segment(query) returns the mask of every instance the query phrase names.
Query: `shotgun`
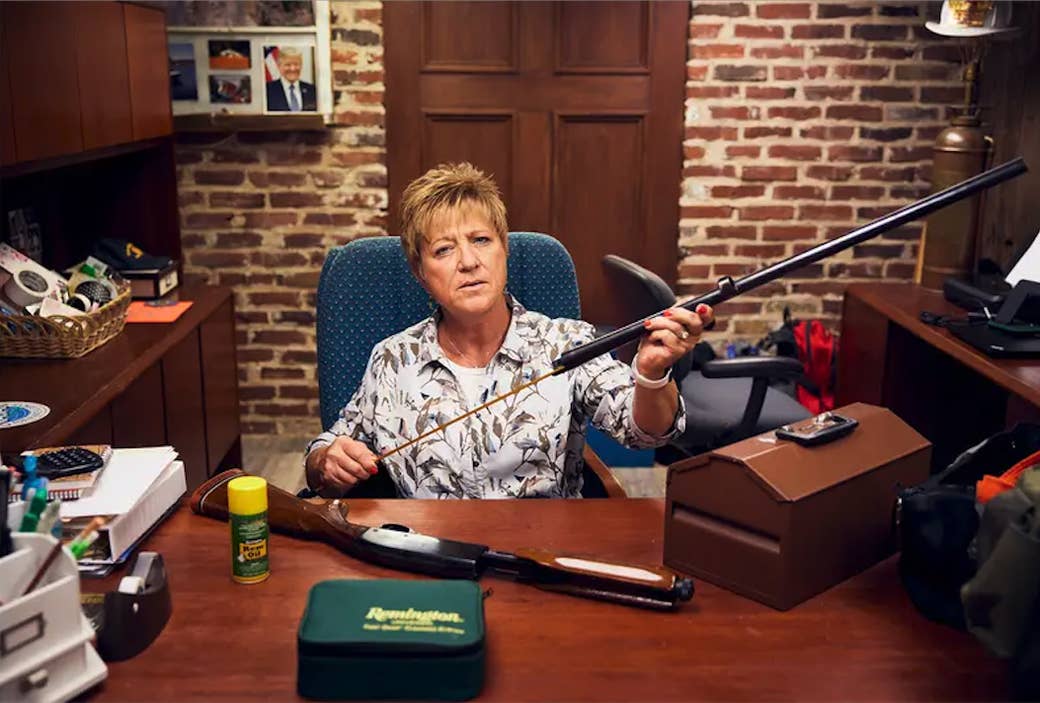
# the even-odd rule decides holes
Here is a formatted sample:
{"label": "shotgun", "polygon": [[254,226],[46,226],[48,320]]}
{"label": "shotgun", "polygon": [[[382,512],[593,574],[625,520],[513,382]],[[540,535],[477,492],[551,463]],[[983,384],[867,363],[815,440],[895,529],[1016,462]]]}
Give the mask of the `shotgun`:
{"label": "shotgun", "polygon": [[[485,545],[442,539],[413,532],[401,525],[367,526],[351,523],[347,518],[348,505],[342,500],[310,502],[269,484],[268,489],[268,521],[272,531],[303,539],[322,541],[357,559],[396,569],[439,577],[476,580],[486,572],[503,574],[543,589],[628,605],[668,611],[692,597],[694,587],[691,579],[678,576],[667,568],[614,563],[573,556],[558,556],[542,550],[526,549],[511,553],[493,550]],[[191,498],[191,508],[194,513],[224,521],[228,519],[227,485],[230,480],[248,474],[240,469],[231,469],[215,476],[195,490]]]}
{"label": "shotgun", "polygon": [[[693,312],[701,304],[714,306],[780,278],[797,269],[819,261],[892,230],[907,223],[1025,173],[1028,169],[1023,159],[1019,157],[907,205],[832,240],[820,244],[747,275],[735,281],[727,275],[719,279],[714,290],[677,305]],[[380,461],[437,433],[475,413],[515,395],[547,378],[567,372],[593,359],[641,337],[645,332],[644,322],[661,314],[657,312],[567,351],[553,361],[550,371],[510,390],[459,416],[451,419],[378,456]]]}

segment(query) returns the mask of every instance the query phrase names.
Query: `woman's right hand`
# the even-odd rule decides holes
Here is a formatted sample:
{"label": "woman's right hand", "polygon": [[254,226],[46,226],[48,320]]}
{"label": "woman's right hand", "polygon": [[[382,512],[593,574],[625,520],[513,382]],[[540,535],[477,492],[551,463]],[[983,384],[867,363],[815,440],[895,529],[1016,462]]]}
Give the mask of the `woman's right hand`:
{"label": "woman's right hand", "polygon": [[352,488],[360,481],[366,480],[372,475],[378,473],[376,462],[378,458],[364,443],[345,436],[339,436],[330,444],[314,450],[308,459],[308,483],[319,490],[331,489],[344,492]]}

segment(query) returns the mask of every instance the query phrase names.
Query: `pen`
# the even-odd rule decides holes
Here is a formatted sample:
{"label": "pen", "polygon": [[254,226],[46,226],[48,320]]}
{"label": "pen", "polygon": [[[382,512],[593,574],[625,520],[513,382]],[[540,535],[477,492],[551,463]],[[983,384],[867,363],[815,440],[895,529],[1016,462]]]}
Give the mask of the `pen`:
{"label": "pen", "polygon": [[[98,536],[97,529],[106,523],[106,519],[101,517],[94,517],[76,537],[69,546],[70,551],[74,557],[78,561]],[[22,594],[24,596],[31,592],[36,586],[50,567],[62,549],[62,542],[58,539],[55,544],[43,562]]]}

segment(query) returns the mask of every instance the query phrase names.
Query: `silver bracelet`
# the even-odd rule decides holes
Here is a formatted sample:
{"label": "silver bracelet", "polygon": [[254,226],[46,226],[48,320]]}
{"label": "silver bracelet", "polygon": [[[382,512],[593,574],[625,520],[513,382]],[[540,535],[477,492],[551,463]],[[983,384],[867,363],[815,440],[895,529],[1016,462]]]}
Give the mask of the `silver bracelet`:
{"label": "silver bracelet", "polygon": [[638,370],[637,365],[638,353],[633,359],[631,366],[634,376],[636,384],[642,387],[650,389],[660,389],[667,385],[671,379],[671,368],[669,368],[665,376],[656,380],[647,378],[641,375]]}

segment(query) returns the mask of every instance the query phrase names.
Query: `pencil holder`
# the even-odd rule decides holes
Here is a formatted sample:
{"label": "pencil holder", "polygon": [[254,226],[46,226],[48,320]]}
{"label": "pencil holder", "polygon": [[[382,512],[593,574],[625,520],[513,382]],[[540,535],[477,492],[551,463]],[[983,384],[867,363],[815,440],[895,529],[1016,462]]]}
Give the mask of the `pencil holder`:
{"label": "pencil holder", "polygon": [[14,551],[0,560],[0,699],[38,703],[69,700],[103,680],[107,674],[107,668],[90,644],[94,631],[81,609],[79,577],[75,560],[64,547],[31,592],[22,595],[58,541],[45,533],[17,533],[13,535]]}

